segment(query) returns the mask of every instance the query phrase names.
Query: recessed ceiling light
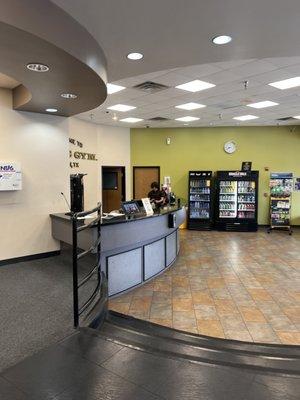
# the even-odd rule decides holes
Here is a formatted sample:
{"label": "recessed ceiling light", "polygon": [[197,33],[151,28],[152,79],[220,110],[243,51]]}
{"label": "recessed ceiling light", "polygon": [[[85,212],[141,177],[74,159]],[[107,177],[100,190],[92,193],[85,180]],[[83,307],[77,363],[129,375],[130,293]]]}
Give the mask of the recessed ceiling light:
{"label": "recessed ceiling light", "polygon": [[293,77],[295,78],[291,78],[280,81],[269,83],[269,85],[282,90],[288,89],[300,86],[300,77]]}
{"label": "recessed ceiling light", "polygon": [[107,109],[115,111],[126,112],[134,109],[137,107],[126,105],[120,104],[116,104],[118,105],[111,106],[107,108]]}
{"label": "recessed ceiling light", "polygon": [[187,110],[193,110],[206,107],[205,105],[197,103],[191,102],[189,103],[187,103],[176,106],[174,107],[177,108]]}
{"label": "recessed ceiling light", "polygon": [[227,44],[228,43],[232,41],[232,37],[231,37],[227,35],[219,35],[221,36],[217,36],[212,39],[213,43],[219,45]]}
{"label": "recessed ceiling light", "polygon": [[127,56],[128,59],[136,61],[137,60],[141,60],[143,58],[143,54],[138,52],[131,52],[133,53],[129,53]]}
{"label": "recessed ceiling light", "polygon": [[270,107],[279,105],[278,103],[271,101],[262,101],[260,102],[248,104],[246,105],[249,107],[255,108],[258,109]]}
{"label": "recessed ceiling light", "polygon": [[295,119],[299,119],[300,121],[300,115],[292,117]]}
{"label": "recessed ceiling light", "polygon": [[143,119],[131,117],[129,117],[127,118],[119,120],[122,122],[132,123],[136,123],[142,121],[143,121]]}
{"label": "recessed ceiling light", "polygon": [[233,119],[241,121],[253,120],[259,118],[259,117],[252,115],[242,115],[244,116],[234,117]]}
{"label": "recessed ceiling light", "polygon": [[199,117],[185,116],[187,117],[182,117],[174,119],[177,121],[188,122],[195,121],[200,119]]}
{"label": "recessed ceiling light", "polygon": [[27,69],[31,71],[38,72],[47,72],[49,71],[49,67],[47,65],[39,63],[30,63],[26,65]]}
{"label": "recessed ceiling light", "polygon": [[44,111],[51,113],[56,113],[58,110],[55,108],[48,108]]}
{"label": "recessed ceiling light", "polygon": [[76,99],[78,96],[76,94],[70,93],[62,93],[61,96],[62,98],[69,99]]}
{"label": "recessed ceiling light", "polygon": [[112,94],[120,91],[125,89],[125,87],[119,85],[108,83],[107,86],[107,92],[108,94]]}
{"label": "recessed ceiling light", "polygon": [[175,87],[182,90],[193,92],[196,92],[204,90],[210,88],[215,87],[216,85],[211,83],[205,82],[197,79],[177,86]]}

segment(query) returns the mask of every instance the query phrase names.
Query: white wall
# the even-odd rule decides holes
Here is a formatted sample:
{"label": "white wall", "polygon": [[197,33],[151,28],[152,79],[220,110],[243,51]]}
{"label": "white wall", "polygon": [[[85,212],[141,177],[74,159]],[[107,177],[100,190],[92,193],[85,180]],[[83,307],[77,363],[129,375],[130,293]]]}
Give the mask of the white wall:
{"label": "white wall", "polygon": [[[59,250],[59,243],[51,237],[51,223],[49,213],[67,212],[67,207],[60,193],[64,192],[69,198],[69,178],[70,172],[83,172],[88,174],[85,178],[85,208],[94,207],[97,201],[101,200],[101,165],[126,166],[126,190],[127,198],[131,198],[130,149],[130,130],[126,128],[117,128],[101,126],[74,118],[67,118],[45,115],[13,111],[11,91],[0,87],[0,161],[17,161],[21,163],[23,176],[23,190],[14,192],[0,192],[0,260]],[[71,170],[69,166],[69,151],[72,147],[69,143],[69,137],[74,138],[82,142],[84,146],[82,150],[91,153],[96,153],[98,161],[80,160],[80,168]]]}
{"label": "white wall", "polygon": [[[131,170],[130,147],[130,128],[113,127],[109,126],[98,125],[98,155],[101,165],[106,166],[125,166],[126,184],[126,199],[130,200],[132,197]],[[101,174],[100,177],[100,188],[102,184],[101,181]]]}
{"label": "white wall", "polygon": [[14,192],[0,192],[0,260],[52,251],[59,249],[59,245],[51,236],[51,230],[49,212],[63,212],[66,208],[60,194],[61,190],[68,193],[69,170],[66,166],[68,162],[68,139],[67,120],[64,118],[37,114],[16,112],[11,109],[11,91],[0,88],[0,159],[4,161],[19,161],[22,167],[23,179],[23,190]]}

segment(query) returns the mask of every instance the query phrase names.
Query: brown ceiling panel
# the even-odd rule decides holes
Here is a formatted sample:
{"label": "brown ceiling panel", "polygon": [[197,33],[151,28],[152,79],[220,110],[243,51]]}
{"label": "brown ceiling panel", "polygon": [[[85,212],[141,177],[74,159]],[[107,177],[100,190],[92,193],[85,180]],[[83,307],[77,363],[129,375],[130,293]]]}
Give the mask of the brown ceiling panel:
{"label": "brown ceiling panel", "polygon": [[[56,115],[70,116],[98,107],[106,98],[106,61],[101,49],[89,33],[70,17],[50,2],[42,0],[22,1],[13,0],[9,2],[0,0],[1,11],[0,22],[0,71],[23,83],[13,89],[13,107],[17,110],[44,113],[46,108],[58,108]],[[51,69],[47,72],[32,72],[25,67],[29,63],[39,63],[46,64]],[[77,99],[65,99],[61,97],[61,93],[73,93],[77,95]],[[45,22],[45,29],[41,32],[43,18]],[[58,39],[58,33],[61,38],[61,44]],[[15,25],[12,23],[15,16]]]}

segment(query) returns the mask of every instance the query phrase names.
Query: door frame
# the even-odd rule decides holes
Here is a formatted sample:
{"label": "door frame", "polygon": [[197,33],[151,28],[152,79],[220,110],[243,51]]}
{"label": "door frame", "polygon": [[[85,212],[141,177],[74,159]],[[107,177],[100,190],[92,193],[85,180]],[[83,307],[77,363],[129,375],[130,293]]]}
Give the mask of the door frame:
{"label": "door frame", "polygon": [[135,199],[135,172],[137,168],[142,169],[157,168],[158,170],[158,182],[160,186],[160,176],[161,178],[160,170],[160,166],[133,166],[133,199]]}
{"label": "door frame", "polygon": [[118,166],[102,165],[101,168],[101,192],[102,204],[103,202],[103,172],[105,168],[120,168],[122,171],[122,175],[121,184],[122,186],[121,195],[123,198],[124,199],[120,201],[126,201],[126,167],[124,166]]}

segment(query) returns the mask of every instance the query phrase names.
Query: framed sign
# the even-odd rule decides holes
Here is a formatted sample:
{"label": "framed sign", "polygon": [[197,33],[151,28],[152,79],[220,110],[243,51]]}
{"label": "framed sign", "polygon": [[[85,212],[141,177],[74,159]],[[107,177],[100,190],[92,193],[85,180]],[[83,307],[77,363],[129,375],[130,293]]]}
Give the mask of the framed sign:
{"label": "framed sign", "polygon": [[242,162],[242,171],[251,171],[252,166],[252,162],[248,161],[244,161],[246,162]]}
{"label": "framed sign", "polygon": [[0,162],[0,191],[12,191],[21,190],[22,188],[22,180],[21,167],[20,163],[14,162]]}
{"label": "framed sign", "polygon": [[142,198],[141,201],[142,199],[143,206],[145,210],[147,215],[153,215],[154,212],[149,198]]}

